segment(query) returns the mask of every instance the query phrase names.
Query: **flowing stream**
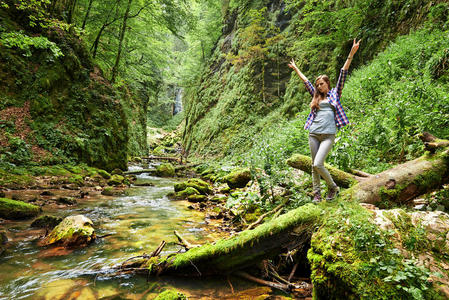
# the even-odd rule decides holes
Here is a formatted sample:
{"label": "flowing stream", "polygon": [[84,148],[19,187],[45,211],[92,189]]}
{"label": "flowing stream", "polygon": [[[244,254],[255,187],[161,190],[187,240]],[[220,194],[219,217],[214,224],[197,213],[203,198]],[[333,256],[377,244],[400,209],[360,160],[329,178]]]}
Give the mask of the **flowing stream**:
{"label": "flowing stream", "polygon": [[[151,182],[155,186],[133,187],[129,189],[129,195],[120,197],[92,196],[67,209],[44,209],[44,214],[60,216],[83,214],[94,222],[97,236],[108,234],[112,235],[98,240],[86,248],[70,251],[51,248],[40,248],[35,244],[43,231],[30,228],[31,221],[13,221],[2,225],[6,230],[10,240],[7,251],[0,259],[0,299],[150,299],[169,286],[184,292],[190,299],[220,299],[232,293],[226,278],[219,278],[203,280],[164,277],[147,279],[137,276],[116,276],[106,275],[105,271],[131,257],[152,252],[163,239],[167,242],[162,255],[178,251],[182,248],[175,244],[174,229],[193,243],[203,243],[215,240],[223,236],[217,228],[218,224],[206,224],[203,214],[187,208],[189,202],[169,200],[165,195],[173,189],[174,180],[140,175],[137,180]],[[232,283],[235,290],[250,289],[251,285],[235,279]]]}

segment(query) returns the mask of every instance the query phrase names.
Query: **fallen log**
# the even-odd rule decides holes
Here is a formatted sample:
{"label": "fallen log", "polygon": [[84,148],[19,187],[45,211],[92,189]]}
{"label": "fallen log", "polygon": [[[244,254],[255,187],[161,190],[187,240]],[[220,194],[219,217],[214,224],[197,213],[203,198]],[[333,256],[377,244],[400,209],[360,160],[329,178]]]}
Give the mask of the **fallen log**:
{"label": "fallen log", "polygon": [[[123,172],[123,174],[128,175],[134,174],[135,175],[146,173],[148,173],[151,175],[156,175],[157,171],[155,168],[151,168],[153,169],[142,169],[138,170],[128,171]],[[198,163],[192,163],[190,164],[189,164],[177,166],[174,167],[175,171],[176,172],[184,169],[189,168],[195,167],[199,165]]]}
{"label": "fallen log", "polygon": [[258,226],[256,229],[244,231],[231,238],[220,240],[213,244],[208,244],[191,249],[185,253],[181,253],[169,258],[164,258],[149,260],[145,260],[139,268],[143,268],[145,265],[150,274],[166,274],[192,276],[200,276],[218,274],[225,274],[251,266],[265,258],[273,257],[282,252],[297,248],[303,248],[309,243],[312,233],[319,222],[320,216],[322,209],[312,204],[308,204],[280,216],[276,219]]}
{"label": "fallen log", "polygon": [[[365,178],[352,175],[326,164],[326,166],[337,184],[337,185],[350,188],[342,193],[346,200],[355,200],[359,202],[374,204],[387,207],[391,207],[391,203],[404,203],[439,186],[443,183],[449,181],[449,148],[441,148],[438,153],[428,153],[416,159],[396,166],[383,172],[369,176]],[[303,155],[296,154],[286,161],[291,166],[309,173],[311,172],[311,158]]]}
{"label": "fallen log", "polygon": [[[356,184],[364,179],[364,178],[345,172],[326,163],[325,162],[325,166],[338,186],[346,188]],[[312,169],[312,162],[311,157],[299,154],[295,154],[287,160],[287,164],[292,167],[301,170],[310,174]]]}
{"label": "fallen log", "polygon": [[174,157],[155,156],[149,156],[145,157],[141,157],[141,159],[154,160],[164,160],[180,162],[181,160],[180,158]]}

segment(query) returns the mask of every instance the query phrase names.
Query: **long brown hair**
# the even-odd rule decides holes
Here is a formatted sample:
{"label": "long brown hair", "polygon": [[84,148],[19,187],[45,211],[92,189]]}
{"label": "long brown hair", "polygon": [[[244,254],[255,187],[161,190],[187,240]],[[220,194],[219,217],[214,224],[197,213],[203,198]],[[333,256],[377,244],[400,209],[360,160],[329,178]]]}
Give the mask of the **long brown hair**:
{"label": "long brown hair", "polygon": [[315,81],[315,91],[312,100],[310,104],[310,108],[313,110],[317,110],[320,109],[319,104],[320,101],[326,97],[326,94],[322,93],[318,90],[317,83],[320,79],[322,79],[327,83],[329,90],[331,89],[330,85],[330,81],[328,76],[326,75],[321,75],[317,77]]}

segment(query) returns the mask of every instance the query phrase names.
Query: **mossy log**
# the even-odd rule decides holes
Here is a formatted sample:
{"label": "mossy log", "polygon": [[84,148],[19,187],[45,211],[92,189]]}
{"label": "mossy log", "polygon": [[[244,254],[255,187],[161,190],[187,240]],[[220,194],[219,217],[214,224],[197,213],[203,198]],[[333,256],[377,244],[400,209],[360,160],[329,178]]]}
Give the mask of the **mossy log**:
{"label": "mossy log", "polygon": [[419,158],[405,163],[377,174],[357,184],[345,192],[346,196],[363,203],[377,204],[404,203],[439,186],[444,182],[449,180],[449,149],[440,153],[432,155],[425,155]]}
{"label": "mossy log", "polygon": [[309,244],[312,233],[320,222],[320,216],[322,209],[314,205],[310,204],[291,211],[252,230],[246,230],[231,238],[220,240],[213,244],[207,244],[168,258],[153,258],[142,262],[138,269],[148,271],[152,274],[169,274],[191,276],[200,276],[227,273],[250,266],[262,260],[290,250],[300,248]]}
{"label": "mossy log", "polygon": [[[359,182],[364,180],[365,178],[361,177],[345,172],[326,163],[325,162],[325,166],[333,178],[335,182],[338,186],[346,188],[356,184]],[[312,162],[311,157],[299,154],[295,154],[286,161],[288,165],[294,168],[299,169],[310,174],[312,169]]]}
{"label": "mossy log", "polygon": [[[433,154],[428,153],[414,160],[404,163],[380,173],[364,178],[353,175],[340,170],[327,164],[326,167],[334,179],[338,186],[351,187],[344,192],[345,198],[355,200],[359,202],[374,204],[382,203],[389,206],[393,203],[404,203],[439,186],[443,183],[449,180],[449,149],[443,148],[441,151]],[[293,167],[311,173],[311,158],[303,155],[296,154],[287,160],[287,164]]]}

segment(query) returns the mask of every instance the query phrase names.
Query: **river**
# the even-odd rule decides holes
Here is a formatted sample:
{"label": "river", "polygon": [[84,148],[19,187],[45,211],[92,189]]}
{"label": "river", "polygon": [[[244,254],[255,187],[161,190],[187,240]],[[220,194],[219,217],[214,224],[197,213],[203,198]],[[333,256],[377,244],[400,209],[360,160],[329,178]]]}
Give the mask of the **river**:
{"label": "river", "polygon": [[[131,187],[128,195],[118,197],[92,196],[67,209],[44,209],[44,214],[60,216],[83,214],[92,220],[98,236],[112,234],[97,241],[85,248],[71,251],[56,251],[52,248],[40,248],[35,244],[44,231],[30,228],[31,221],[14,221],[1,225],[8,231],[9,245],[6,253],[0,259],[0,299],[151,299],[169,286],[184,292],[190,299],[219,299],[231,295],[230,286],[226,278],[215,278],[204,280],[165,277],[149,279],[137,276],[116,276],[108,275],[108,270],[130,257],[152,252],[163,239],[167,242],[162,255],[179,251],[181,247],[175,244],[174,229],[193,243],[202,244],[224,236],[218,229],[218,224],[206,224],[203,213],[188,209],[189,202],[169,200],[165,195],[173,190],[175,180],[148,176],[144,174],[137,177],[139,181],[151,182],[155,186]],[[250,288],[252,285],[241,280],[232,280],[233,287],[236,291]]]}

